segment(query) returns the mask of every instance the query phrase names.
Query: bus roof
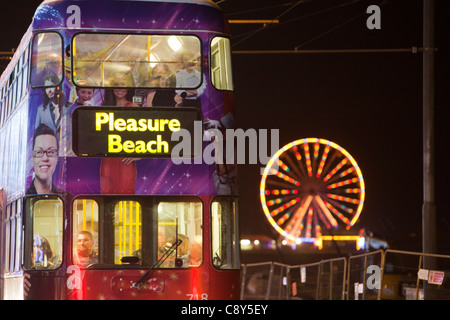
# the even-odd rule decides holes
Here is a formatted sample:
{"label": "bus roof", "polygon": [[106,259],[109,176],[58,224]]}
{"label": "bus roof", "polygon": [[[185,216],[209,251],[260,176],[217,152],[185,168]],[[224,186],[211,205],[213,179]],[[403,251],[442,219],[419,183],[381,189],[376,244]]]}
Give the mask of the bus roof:
{"label": "bus roof", "polygon": [[[215,7],[219,7],[211,0],[112,0],[115,1],[135,1],[152,2],[156,2],[175,3],[193,3],[205,5],[209,5]],[[45,4],[53,2],[59,2],[62,0],[44,0],[42,4],[46,3]],[[93,1],[91,0],[73,0],[76,1]]]}
{"label": "bus roof", "polygon": [[221,10],[215,3],[209,0],[103,0],[45,0],[38,8],[35,13],[32,26],[34,30],[65,29],[75,29],[96,31],[123,30],[133,30],[140,32],[160,30],[193,31],[208,31],[224,33],[229,33],[228,27]]}

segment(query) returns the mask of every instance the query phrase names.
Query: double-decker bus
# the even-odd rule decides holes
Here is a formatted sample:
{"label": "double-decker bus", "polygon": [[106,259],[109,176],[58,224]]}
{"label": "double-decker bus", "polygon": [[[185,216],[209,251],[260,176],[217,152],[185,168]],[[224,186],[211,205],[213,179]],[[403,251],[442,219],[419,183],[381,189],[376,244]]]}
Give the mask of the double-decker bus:
{"label": "double-decker bus", "polygon": [[219,7],[208,0],[131,1],[88,0],[82,1],[46,0],[37,8],[31,24],[0,80],[0,211],[1,215],[0,244],[0,298],[8,299],[239,299],[239,268],[238,203],[235,165],[215,161],[214,132],[234,127],[233,87],[231,69],[229,27]]}

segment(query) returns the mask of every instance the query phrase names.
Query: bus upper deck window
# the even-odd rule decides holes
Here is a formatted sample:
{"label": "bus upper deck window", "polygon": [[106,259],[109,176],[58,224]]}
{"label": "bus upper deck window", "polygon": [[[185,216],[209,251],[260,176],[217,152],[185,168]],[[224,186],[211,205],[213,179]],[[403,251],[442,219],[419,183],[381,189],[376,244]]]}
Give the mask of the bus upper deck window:
{"label": "bus upper deck window", "polygon": [[214,37],[211,42],[211,81],[214,87],[219,90],[233,90],[232,72],[231,61],[230,41],[228,38],[218,37]]}
{"label": "bus upper deck window", "polygon": [[63,76],[63,44],[62,37],[56,32],[37,33],[33,39],[31,65],[32,65],[31,72],[31,83],[33,88],[42,87],[53,87],[57,86],[62,82]]}
{"label": "bus upper deck window", "polygon": [[[80,33],[74,36],[72,44],[72,80],[79,87],[102,87],[111,88],[118,87],[196,89],[202,84],[201,61],[201,43],[198,37],[191,35],[158,35]],[[185,72],[189,73],[189,79],[185,76]]]}

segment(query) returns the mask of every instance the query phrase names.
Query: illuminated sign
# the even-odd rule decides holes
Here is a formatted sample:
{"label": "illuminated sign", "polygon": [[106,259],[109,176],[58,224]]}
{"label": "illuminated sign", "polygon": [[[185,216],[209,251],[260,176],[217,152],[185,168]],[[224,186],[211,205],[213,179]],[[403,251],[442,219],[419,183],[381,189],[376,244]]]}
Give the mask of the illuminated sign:
{"label": "illuminated sign", "polygon": [[[133,157],[142,158],[170,158],[173,147],[179,142],[171,140],[172,133],[178,132],[183,129],[188,131],[194,138],[194,121],[202,121],[202,116],[199,110],[192,108],[157,108],[127,107],[80,107],[74,110],[72,121],[72,140],[74,153],[81,157],[116,157],[129,158]],[[181,156],[195,157],[194,150],[192,147],[190,154]]]}

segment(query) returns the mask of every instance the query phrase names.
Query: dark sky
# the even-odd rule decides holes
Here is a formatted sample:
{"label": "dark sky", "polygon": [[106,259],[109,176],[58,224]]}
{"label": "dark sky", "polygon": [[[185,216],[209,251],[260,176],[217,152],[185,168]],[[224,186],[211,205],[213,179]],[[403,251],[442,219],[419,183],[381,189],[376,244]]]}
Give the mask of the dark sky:
{"label": "dark sky", "polygon": [[[334,53],[312,54],[233,54],[233,66],[238,127],[245,129],[280,129],[280,146],[301,138],[316,137],[330,140],[344,147],[357,161],[362,171],[366,185],[366,202],[355,231],[364,227],[397,243],[403,249],[420,249],[423,193],[422,150],[422,53]],[[422,47],[422,0],[401,0],[379,1],[311,0],[297,5],[279,18],[280,24],[260,31],[245,39],[243,35],[257,29],[262,25],[231,25],[233,50],[293,50],[297,45],[299,49],[382,49]],[[439,240],[450,233],[450,220],[447,196],[450,192],[448,163],[450,159],[447,149],[450,132],[447,109],[450,105],[446,92],[449,85],[449,33],[450,1],[436,0],[436,72],[435,126],[436,138],[436,197]],[[274,234],[263,213],[259,200],[260,165],[241,165],[239,171],[241,234]],[[226,0],[219,3],[230,19],[274,19],[297,1],[276,0]],[[34,11],[40,1],[25,1],[18,7],[1,10],[1,34],[0,51],[7,51],[17,46],[29,24]],[[366,8],[373,4],[380,4],[381,12],[381,30],[368,30]],[[438,243],[439,253],[450,254],[450,250],[442,241]]]}
{"label": "dark sky", "polygon": [[[420,250],[423,194],[422,151],[422,53],[326,53],[320,54],[234,54],[233,61],[238,125],[243,128],[280,128],[280,146],[301,138],[318,137],[333,141],[345,148],[360,165],[366,184],[366,201],[359,222],[353,229],[365,228],[393,241],[403,249]],[[280,25],[259,32],[244,40],[240,36],[261,26],[232,25],[233,50],[291,50],[298,46],[302,49],[382,49],[422,47],[422,1],[391,0],[381,6],[381,30],[368,30],[366,8],[381,1],[360,1],[350,5],[335,8],[337,4],[349,3],[345,1],[312,1],[300,4],[280,18]],[[449,69],[448,22],[450,3],[446,1],[436,1],[436,46],[440,49],[436,55],[436,197],[439,232],[448,234],[450,221],[446,201],[449,177],[446,165],[450,159],[447,151],[449,131],[447,124],[449,101],[445,93],[450,83],[447,77]],[[259,202],[259,171],[254,165],[241,166],[240,176],[241,215],[244,221],[257,221],[242,224],[242,233],[270,232]],[[232,19],[273,19],[290,7],[273,8],[281,1],[238,1],[226,1],[220,4]],[[439,253],[450,253],[449,249],[438,243]],[[244,12],[258,6],[267,10]]]}

